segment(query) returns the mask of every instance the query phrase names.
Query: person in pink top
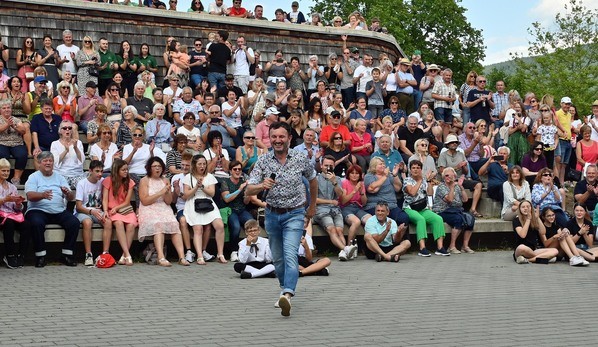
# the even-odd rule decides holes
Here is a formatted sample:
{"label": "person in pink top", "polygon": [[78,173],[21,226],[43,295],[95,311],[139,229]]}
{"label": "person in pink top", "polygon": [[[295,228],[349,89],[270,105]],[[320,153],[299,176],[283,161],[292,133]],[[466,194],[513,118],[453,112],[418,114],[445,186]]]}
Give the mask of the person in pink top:
{"label": "person in pink top", "polygon": [[272,106],[267,109],[265,113],[265,118],[257,124],[256,129],[256,138],[257,146],[265,150],[267,150],[271,148],[269,133],[270,124],[278,121],[278,117],[280,113],[276,107]]}
{"label": "person in pink top", "polygon": [[129,175],[127,163],[121,159],[115,159],[112,166],[111,171],[112,175],[108,177],[102,182],[103,190],[102,194],[104,214],[107,218],[104,224],[103,241],[103,247],[104,253],[108,253],[110,243],[112,236],[112,225],[116,230],[117,239],[122,249],[123,253],[118,263],[120,265],[133,265],[133,261],[129,251],[135,234],[135,229],[138,225],[137,217],[132,208],[131,203],[131,199],[135,184]]}
{"label": "person in pink top", "polygon": [[576,153],[577,157],[577,163],[576,170],[582,171],[587,164],[594,164],[598,163],[598,142],[591,139],[591,127],[588,125],[583,125],[580,130],[582,136],[582,140],[577,143]]}
{"label": "person in pink top", "polygon": [[[372,216],[363,210],[367,200],[363,178],[363,171],[359,165],[351,165],[346,172],[346,176],[341,182],[341,186],[343,190],[343,194],[340,201],[341,210],[345,223],[349,225],[348,238],[351,244],[356,244],[354,242],[358,227],[361,225],[365,225],[366,221]],[[358,254],[355,251],[355,256]]]}
{"label": "person in pink top", "polygon": [[355,157],[358,163],[362,170],[366,169],[370,159],[371,154],[373,151],[372,138],[371,134],[366,131],[367,127],[366,121],[362,119],[359,119],[355,121],[354,131],[350,133],[351,137],[351,143],[350,148],[351,152]]}

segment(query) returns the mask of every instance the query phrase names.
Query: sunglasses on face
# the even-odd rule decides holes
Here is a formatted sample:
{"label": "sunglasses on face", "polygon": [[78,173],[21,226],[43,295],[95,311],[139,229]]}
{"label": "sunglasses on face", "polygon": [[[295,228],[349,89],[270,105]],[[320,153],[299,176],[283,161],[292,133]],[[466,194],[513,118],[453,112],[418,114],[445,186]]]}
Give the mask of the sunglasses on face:
{"label": "sunglasses on face", "polygon": [[70,127],[63,127],[60,129],[65,130],[71,130],[74,128]]}
{"label": "sunglasses on face", "polygon": [[144,136],[141,134],[134,134],[131,136],[136,137],[138,137],[139,138]]}
{"label": "sunglasses on face", "polygon": [[70,89],[70,87],[68,86],[62,86],[61,89]]}
{"label": "sunglasses on face", "polygon": [[544,177],[552,177],[552,174],[550,173],[545,173],[541,175]]}
{"label": "sunglasses on face", "polygon": [[541,147],[539,148],[534,148],[535,151],[540,151],[544,149]]}
{"label": "sunglasses on face", "polygon": [[254,136],[245,136],[244,139],[254,140],[256,137]]}
{"label": "sunglasses on face", "polygon": [[333,140],[342,140],[342,137],[334,137]]}
{"label": "sunglasses on face", "polygon": [[90,40],[86,40],[85,39],[84,43],[88,44],[92,42]]}

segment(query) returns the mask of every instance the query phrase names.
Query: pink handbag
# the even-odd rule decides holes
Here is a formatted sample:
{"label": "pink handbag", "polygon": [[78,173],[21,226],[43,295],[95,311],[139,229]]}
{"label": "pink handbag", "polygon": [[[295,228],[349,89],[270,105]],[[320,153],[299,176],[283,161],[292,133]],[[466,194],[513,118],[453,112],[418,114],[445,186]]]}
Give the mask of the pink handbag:
{"label": "pink handbag", "polygon": [[2,225],[5,223],[6,219],[11,219],[18,223],[20,223],[24,222],[24,216],[22,212],[16,213],[12,212],[10,213],[2,211],[0,211],[0,221],[1,219],[0,225]]}

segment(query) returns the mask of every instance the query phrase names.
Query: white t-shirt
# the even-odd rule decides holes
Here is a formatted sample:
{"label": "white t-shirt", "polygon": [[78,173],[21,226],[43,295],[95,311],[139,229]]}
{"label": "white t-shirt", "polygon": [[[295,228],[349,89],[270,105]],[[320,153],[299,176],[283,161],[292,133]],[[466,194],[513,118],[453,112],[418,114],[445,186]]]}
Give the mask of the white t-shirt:
{"label": "white t-shirt", "polygon": [[[133,156],[128,166],[129,170],[129,173],[133,174],[142,175],[146,176],[147,172],[145,168],[146,161],[151,157],[150,145],[144,143],[141,148],[139,148]],[[132,144],[126,144],[123,149],[123,159],[128,157],[133,151],[133,147]],[[166,157],[163,151],[156,146],[153,151],[153,155],[160,157],[166,163]]]}
{"label": "white t-shirt", "polygon": [[[175,181],[179,180],[179,191],[184,193],[184,186],[183,182],[186,175],[187,174],[181,173],[174,175],[171,180],[172,185]],[[176,204],[175,202],[177,212],[182,210],[184,209],[186,200],[179,196],[177,199]],[[172,186],[172,191],[174,191],[174,186]]]}
{"label": "white t-shirt", "polygon": [[[103,171],[110,171],[113,162],[113,158],[114,154],[118,152],[118,148],[115,143],[111,143],[105,155],[104,166]],[[96,142],[91,148],[89,155],[91,158],[96,157],[100,161],[102,157],[103,151]]]}
{"label": "white t-shirt", "polygon": [[56,49],[61,59],[68,59],[69,61],[62,64],[61,68],[63,72],[66,71],[71,71],[72,74],[75,75],[77,74],[77,68],[75,64],[75,59],[71,57],[71,52],[76,55],[80,49],[77,45],[72,45],[69,47],[61,43]]}
{"label": "white t-shirt", "polygon": [[179,99],[182,93],[182,88],[177,88],[176,93],[173,91],[171,87],[168,87],[163,90],[163,94],[172,97],[174,94],[174,99]]}
{"label": "white t-shirt", "polygon": [[186,136],[188,140],[189,141],[194,143],[198,141],[196,140],[201,137],[200,130],[194,126],[192,130],[190,130],[186,129],[186,128],[182,126],[178,128],[177,133],[178,134],[182,134]]}
{"label": "white t-shirt", "polygon": [[[310,235],[306,233],[305,237],[306,241],[307,244],[310,250],[314,250],[313,240],[311,236]],[[301,256],[305,257],[306,251],[305,253],[305,249],[302,244],[300,244],[298,250],[298,255]]]}
{"label": "white t-shirt", "polygon": [[53,142],[52,142],[50,150],[54,158],[54,171],[57,173],[67,177],[77,176],[83,174],[83,163],[85,159],[85,154],[82,143],[78,140],[76,144],[80,154],[79,158],[72,146],[61,162],[59,160],[60,155],[66,150],[65,146],[58,140]]}
{"label": "white t-shirt", "polygon": [[240,106],[235,110],[233,114],[229,117],[224,114],[224,111],[227,111],[233,108],[235,106],[231,106],[228,102],[226,102],[221,105],[222,109],[222,118],[225,120],[229,127],[235,128],[239,128],[242,127],[241,112]]}
{"label": "white t-shirt", "polygon": [[76,200],[82,202],[82,206],[86,208],[92,208],[101,209],[102,203],[102,199],[101,195],[102,191],[102,184],[103,178],[95,183],[90,182],[89,179],[83,179],[78,182],[76,189]]}
{"label": "white t-shirt", "polygon": [[365,93],[365,90],[367,82],[372,81],[372,78],[371,74],[373,67],[367,67],[363,65],[359,65],[354,71],[353,79],[359,76],[363,73],[364,75],[358,80],[357,85],[357,89],[356,91],[361,93]]}
{"label": "white t-shirt", "polygon": [[249,56],[253,57],[254,55],[252,48],[248,47],[247,48],[247,54],[241,48],[235,52],[235,68],[234,75],[248,76],[250,75],[249,70],[250,65],[247,58],[248,53]]}
{"label": "white t-shirt", "polygon": [[[229,174],[226,172],[224,170],[220,160],[216,158],[216,154],[215,154],[210,147],[203,152],[203,156],[207,159],[208,163],[212,160],[219,160],[220,162],[216,165],[215,172],[212,174],[217,177],[229,177]],[[223,148],[222,150],[222,154],[227,161],[230,161],[228,151]]]}

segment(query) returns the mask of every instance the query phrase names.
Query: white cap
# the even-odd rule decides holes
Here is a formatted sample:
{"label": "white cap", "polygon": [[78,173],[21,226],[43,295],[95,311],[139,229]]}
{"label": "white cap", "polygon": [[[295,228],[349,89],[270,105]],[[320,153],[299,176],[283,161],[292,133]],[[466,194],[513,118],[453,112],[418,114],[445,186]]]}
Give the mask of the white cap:
{"label": "white cap", "polygon": [[563,103],[570,103],[568,104],[572,103],[572,101],[570,97],[563,97],[560,102]]}
{"label": "white cap", "polygon": [[267,116],[273,114],[277,115],[280,114],[280,113],[276,107],[272,106],[273,107],[270,107],[266,110],[265,115]]}

